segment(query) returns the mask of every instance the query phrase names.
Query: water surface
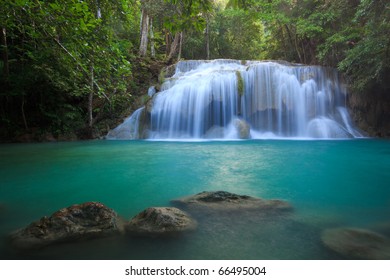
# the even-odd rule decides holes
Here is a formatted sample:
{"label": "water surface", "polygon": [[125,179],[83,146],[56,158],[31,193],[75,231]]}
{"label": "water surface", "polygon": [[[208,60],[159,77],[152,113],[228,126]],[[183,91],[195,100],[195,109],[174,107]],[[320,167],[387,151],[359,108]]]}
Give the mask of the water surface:
{"label": "water surface", "polygon": [[[301,141],[265,140],[218,142],[93,141],[68,143],[0,145],[0,205],[0,258],[5,259],[217,259],[338,259],[343,258],[331,252],[322,245],[320,237],[323,228],[350,226],[376,229],[390,221],[390,141],[366,140],[340,141]],[[270,199],[275,198],[288,200],[294,207],[294,212],[287,216],[256,217],[250,216],[211,217],[201,218],[196,232],[174,239],[158,239],[122,237],[53,246],[40,251],[23,254],[13,252],[8,246],[5,238],[7,234],[61,208],[88,201],[99,201],[114,209],[120,215],[128,219],[149,206],[169,206],[171,199],[198,193],[207,190],[222,190]]]}

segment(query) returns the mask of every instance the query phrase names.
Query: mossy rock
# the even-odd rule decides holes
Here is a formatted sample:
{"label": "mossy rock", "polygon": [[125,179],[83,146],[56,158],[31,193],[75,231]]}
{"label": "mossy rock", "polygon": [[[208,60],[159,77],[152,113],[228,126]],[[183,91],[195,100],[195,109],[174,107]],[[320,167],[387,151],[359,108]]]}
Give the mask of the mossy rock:
{"label": "mossy rock", "polygon": [[172,207],[150,207],[138,214],[134,217],[125,225],[125,229],[126,233],[133,235],[142,236],[167,236],[176,235],[180,233],[191,231],[195,230],[197,226],[197,222],[193,219],[186,213],[179,209]]}
{"label": "mossy rock", "polygon": [[70,206],[59,210],[48,217],[43,217],[39,220],[32,223],[28,226],[15,232],[11,233],[10,238],[11,244],[18,249],[37,249],[57,243],[70,242],[82,239],[89,239],[110,236],[121,232],[123,226],[122,222],[118,216],[113,210],[102,204],[97,202],[87,202],[82,204]]}
{"label": "mossy rock", "polygon": [[162,84],[166,79],[171,77],[175,74],[176,70],[176,64],[174,64],[163,68],[160,72],[158,79],[159,83]]}

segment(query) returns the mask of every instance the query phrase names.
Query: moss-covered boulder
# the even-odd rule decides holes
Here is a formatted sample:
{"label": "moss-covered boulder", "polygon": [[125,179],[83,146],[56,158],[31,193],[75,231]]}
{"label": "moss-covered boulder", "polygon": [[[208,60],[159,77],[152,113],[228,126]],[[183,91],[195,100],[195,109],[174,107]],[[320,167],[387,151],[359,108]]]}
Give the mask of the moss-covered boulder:
{"label": "moss-covered boulder", "polygon": [[10,237],[11,244],[18,249],[34,249],[44,247],[56,243],[69,242],[82,239],[86,239],[104,237],[120,233],[122,226],[121,221],[113,210],[98,202],[86,202],[86,203],[75,205],[61,209],[53,214],[49,217],[46,216],[24,228],[12,233]]}
{"label": "moss-covered boulder", "polygon": [[150,207],[138,214],[134,217],[125,225],[125,229],[126,233],[133,235],[142,236],[165,236],[176,235],[180,233],[191,231],[195,230],[197,226],[197,222],[193,219],[186,213],[176,208],[170,207]]}

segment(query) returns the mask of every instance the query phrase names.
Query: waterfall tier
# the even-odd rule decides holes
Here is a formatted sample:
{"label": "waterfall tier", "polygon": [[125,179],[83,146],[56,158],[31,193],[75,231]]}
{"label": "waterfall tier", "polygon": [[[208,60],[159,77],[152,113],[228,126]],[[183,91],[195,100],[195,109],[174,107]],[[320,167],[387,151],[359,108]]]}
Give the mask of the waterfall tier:
{"label": "waterfall tier", "polygon": [[[255,138],[353,138],[362,136],[354,127],[345,107],[346,95],[346,87],[340,82],[337,70],[315,66],[293,65],[285,63],[266,61],[211,60],[213,61],[182,61],[177,64],[175,74],[164,82],[160,91],[154,95],[146,110],[136,112],[126,121],[131,122],[128,126],[122,125],[130,133],[124,133],[125,137],[120,136],[119,127],[109,134],[109,138],[122,139],[137,139],[142,135],[152,139],[232,139]],[[140,121],[145,123],[140,131]]]}

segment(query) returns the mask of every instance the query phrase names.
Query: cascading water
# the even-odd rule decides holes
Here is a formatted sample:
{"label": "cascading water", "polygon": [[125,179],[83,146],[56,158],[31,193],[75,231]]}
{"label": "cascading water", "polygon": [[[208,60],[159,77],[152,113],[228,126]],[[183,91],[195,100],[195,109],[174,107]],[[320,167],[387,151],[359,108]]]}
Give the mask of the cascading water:
{"label": "cascading water", "polygon": [[110,131],[109,132],[106,137],[106,139],[110,140],[123,139],[138,139],[140,138],[139,129],[140,117],[144,109],[144,107],[138,109],[120,125],[114,129]]}
{"label": "cascading water", "polygon": [[[346,89],[340,82],[336,70],[314,66],[293,65],[268,61],[248,61],[244,62],[233,60],[215,60],[211,61],[182,61],[177,64],[175,74],[164,82],[160,91],[154,95],[148,110],[144,112],[144,117],[140,118],[141,112],[137,110],[132,120],[148,122],[142,127],[149,130],[140,132],[130,132],[130,137],[121,137],[118,131],[114,134],[110,132],[108,138],[125,139],[138,139],[140,135],[147,135],[151,139],[232,139],[255,138],[353,138],[362,136],[354,127],[345,108]],[[138,125],[132,125],[132,129],[140,129]]]}

